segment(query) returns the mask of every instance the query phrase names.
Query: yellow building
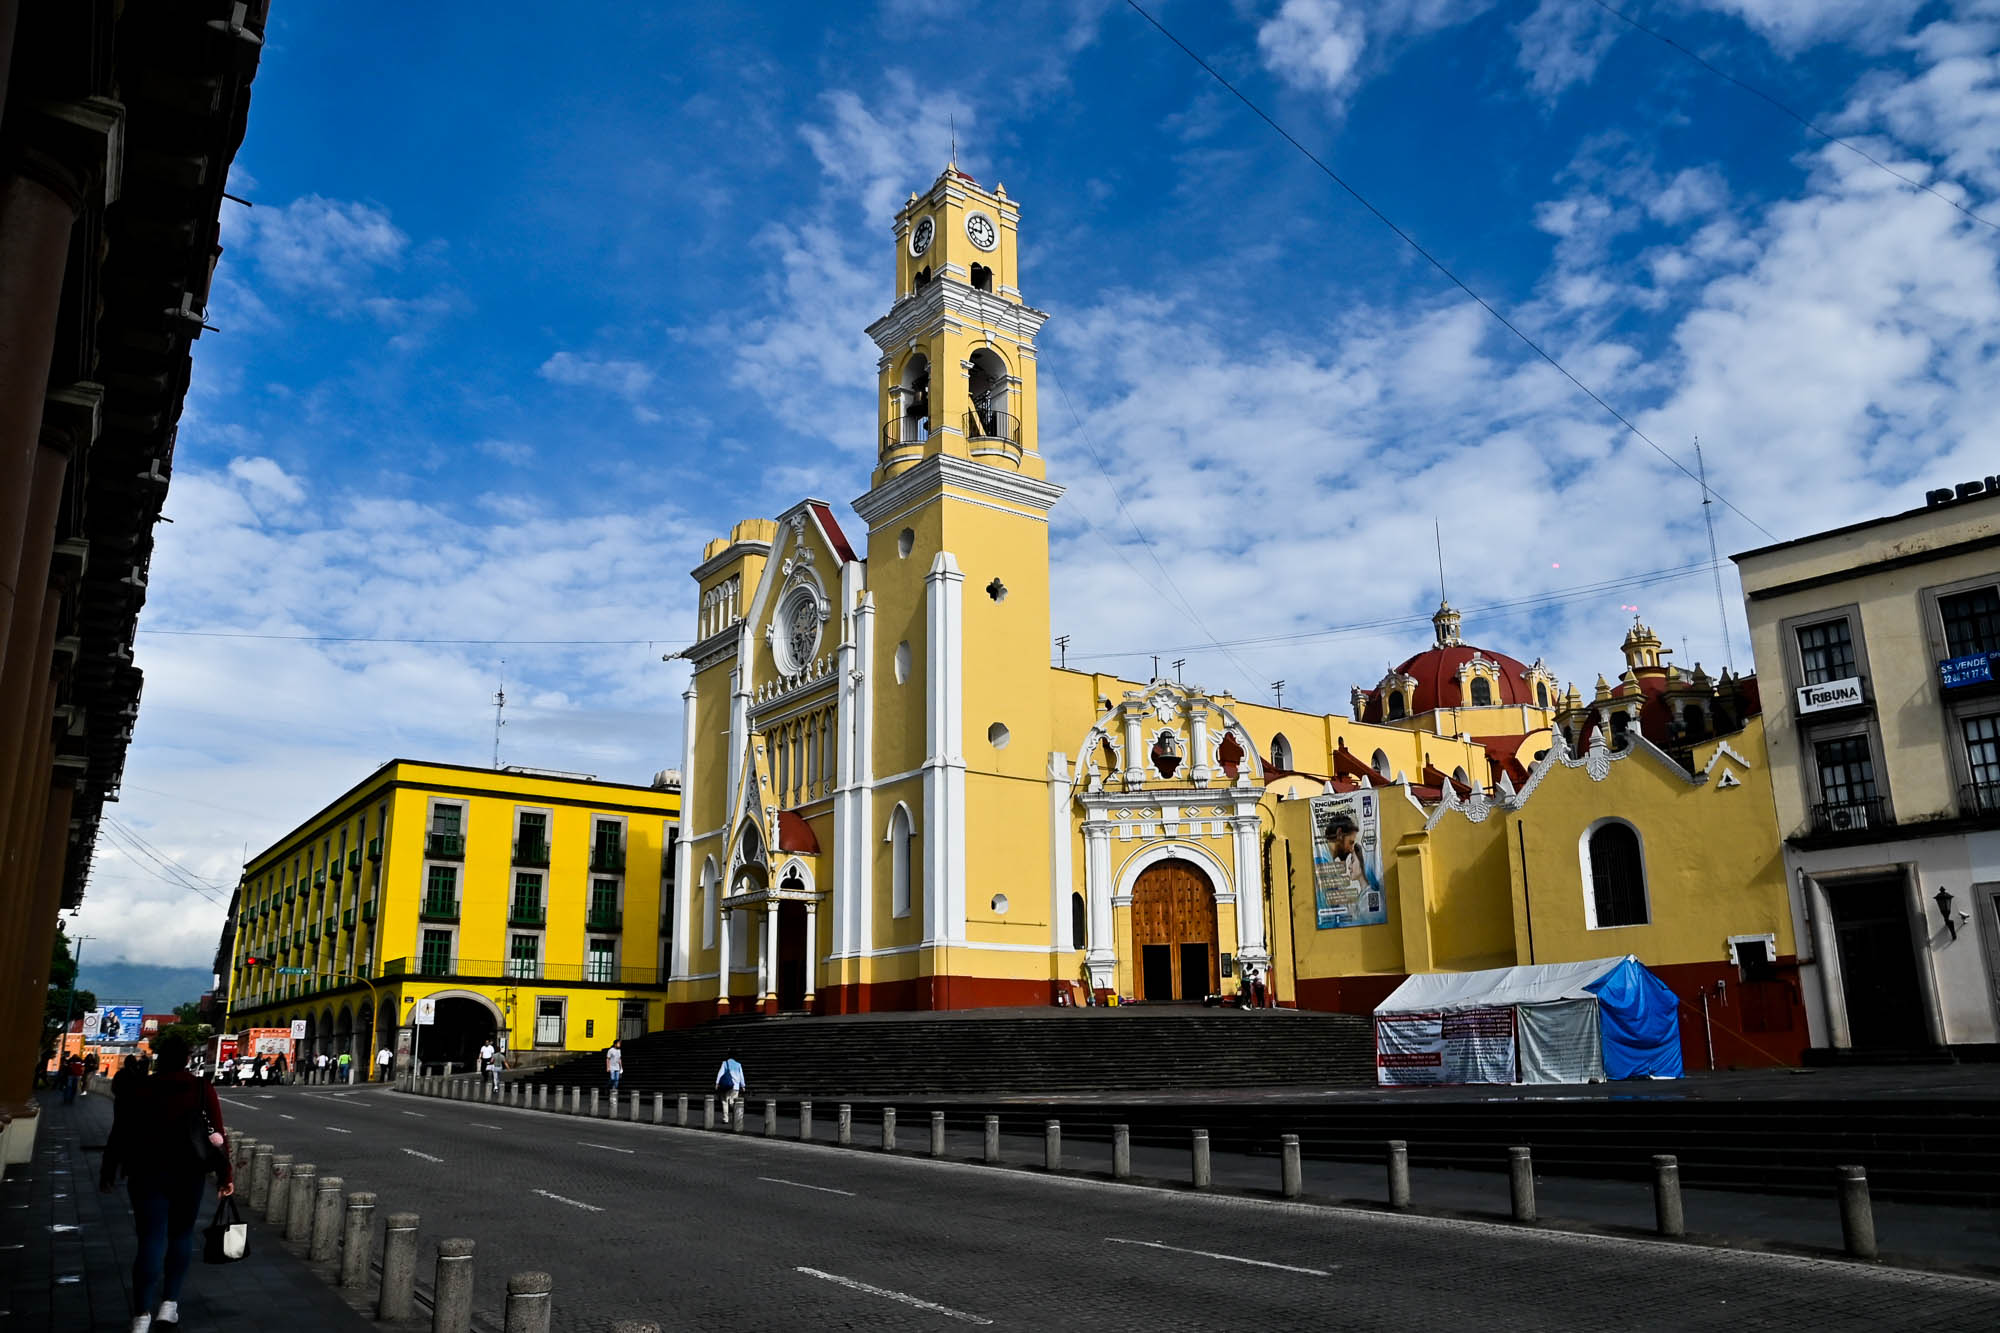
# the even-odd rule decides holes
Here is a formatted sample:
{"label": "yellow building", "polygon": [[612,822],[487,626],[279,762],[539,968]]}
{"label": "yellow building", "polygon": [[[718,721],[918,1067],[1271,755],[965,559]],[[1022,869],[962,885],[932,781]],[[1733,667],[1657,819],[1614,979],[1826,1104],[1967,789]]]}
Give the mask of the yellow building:
{"label": "yellow building", "polygon": [[[304,1022],[303,1054],[351,1052],[365,1069],[384,1045],[431,1065],[450,1060],[463,1067],[488,1036],[519,1053],[592,1050],[661,1025],[664,1004],[665,926],[670,922],[680,794],[670,773],[643,787],[520,768],[494,770],[397,760],[382,767],[247,863],[237,891],[228,1031]],[[434,1020],[415,1031],[418,1000],[435,1000]]]}
{"label": "yellow building", "polygon": [[[1048,514],[1060,498],[1037,447],[1036,336],[1046,316],[1023,301],[1016,259],[1018,204],[951,167],[896,218],[894,303],[868,331],[879,347],[878,454],[869,489],[852,503],[868,530],[858,550],[824,500],[805,499],[775,519],[746,519],[704,549],[684,727],[682,806],[668,1022],[691,1023],[736,1010],[838,1012],[1048,1003],[1067,997],[1196,1002],[1261,977],[1280,1004],[1367,1009],[1409,972],[1637,953],[1674,984],[1768,969],[1793,950],[1752,688],[1667,669],[1650,631],[1627,640],[1627,672],[1588,705],[1546,668],[1462,642],[1458,612],[1440,605],[1432,644],[1354,695],[1345,715],[1269,707],[1173,680],[1134,681],[1051,666]],[[1645,918],[1594,921],[1588,846],[1607,819],[1654,848]],[[1320,831],[1345,812],[1368,865],[1341,893],[1322,890],[1313,858],[1333,863]]]}

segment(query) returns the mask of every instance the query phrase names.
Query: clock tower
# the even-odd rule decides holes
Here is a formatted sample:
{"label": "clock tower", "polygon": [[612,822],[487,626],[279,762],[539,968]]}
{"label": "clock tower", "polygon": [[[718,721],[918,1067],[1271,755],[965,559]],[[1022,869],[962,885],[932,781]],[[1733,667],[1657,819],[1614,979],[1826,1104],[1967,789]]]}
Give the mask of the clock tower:
{"label": "clock tower", "polygon": [[881,929],[872,947],[913,950],[914,1008],[980,1002],[963,993],[979,947],[1049,930],[1047,895],[1026,895],[1009,867],[1049,863],[1048,738],[1051,734],[1048,514],[1063,490],[1046,481],[1036,422],[1036,335],[1048,316],[1023,301],[1017,264],[1018,206],[1000,185],[988,190],[952,164],[922,194],[913,194],[894,220],[894,303],[867,331],[880,349],[877,456],[870,489],[853,506],[869,527],[868,586],[875,618],[867,670],[874,683],[869,760],[875,773],[903,775],[871,791],[871,842],[912,848],[901,891],[877,877]]}

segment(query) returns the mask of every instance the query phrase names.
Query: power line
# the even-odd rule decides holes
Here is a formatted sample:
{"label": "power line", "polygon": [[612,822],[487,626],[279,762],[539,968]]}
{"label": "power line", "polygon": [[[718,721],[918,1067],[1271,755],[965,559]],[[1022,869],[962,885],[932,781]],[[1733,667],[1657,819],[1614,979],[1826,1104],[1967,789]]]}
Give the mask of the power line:
{"label": "power line", "polygon": [[1974,221],[2000,231],[2000,226],[1929,185],[1898,171],[1855,144],[1824,129],[1771,94],[1715,65],[1675,39],[1640,22],[1602,0],[1591,0],[1597,7],[1639,32],[1667,46],[1717,77],[1766,103],[1813,134],[1860,157],[1887,174],[1946,203]]}
{"label": "power line", "polygon": [[296,634],[282,634],[229,630],[188,630],[141,628],[136,633],[151,635],[299,642],[398,644],[451,646],[619,646],[653,645],[665,639],[492,639]]}
{"label": "power line", "polygon": [[[1678,458],[1643,432],[1635,423],[1577,377],[1530,336],[1456,274],[1239,89],[1135,0],[1124,0],[1128,6],[1394,234],[1542,360],[1548,364],[1634,436],[1655,451],[1690,480],[1700,480]],[[1726,497],[1710,488],[1710,494],[1774,542],[1777,536],[1758,523]]]}
{"label": "power line", "polygon": [[134,867],[171,886],[194,892],[216,905],[225,905],[225,900],[218,895],[223,886],[210,883],[170,858],[159,852],[127,826],[107,816],[100,827],[114,835],[113,845],[125,854]]}

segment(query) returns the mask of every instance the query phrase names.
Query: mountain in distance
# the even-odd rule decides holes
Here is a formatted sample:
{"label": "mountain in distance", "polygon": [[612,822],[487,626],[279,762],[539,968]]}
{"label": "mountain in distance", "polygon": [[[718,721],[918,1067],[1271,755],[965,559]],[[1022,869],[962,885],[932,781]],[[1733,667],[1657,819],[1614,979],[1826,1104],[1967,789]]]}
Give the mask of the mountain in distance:
{"label": "mountain in distance", "polygon": [[105,962],[94,961],[86,954],[80,972],[79,989],[93,991],[101,1003],[139,1003],[147,1013],[171,1013],[177,1005],[198,1001],[202,993],[212,988],[213,974],[209,969],[131,963],[121,959]]}

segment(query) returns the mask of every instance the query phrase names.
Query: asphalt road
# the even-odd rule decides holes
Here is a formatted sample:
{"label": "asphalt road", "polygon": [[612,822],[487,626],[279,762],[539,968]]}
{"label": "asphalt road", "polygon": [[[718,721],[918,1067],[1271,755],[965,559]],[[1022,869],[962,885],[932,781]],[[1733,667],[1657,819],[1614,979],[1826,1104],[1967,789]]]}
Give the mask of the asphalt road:
{"label": "asphalt road", "polygon": [[[379,1196],[378,1215],[409,1210],[422,1215],[421,1269],[428,1271],[437,1237],[475,1239],[477,1309],[496,1328],[508,1274],[538,1268],[555,1276],[555,1328],[599,1331],[618,1319],[653,1319],[668,1329],[991,1328],[1198,1329],[1527,1329],[2000,1328],[2000,1283],[1971,1278],[1454,1220],[1391,1216],[1102,1183],[774,1140],[746,1137],[572,1118],[371,1090],[283,1089],[226,1095],[225,1114],[232,1126]],[[900,1141],[922,1152],[928,1126],[910,1125]],[[820,1138],[832,1138],[831,1116],[822,1111]]]}

